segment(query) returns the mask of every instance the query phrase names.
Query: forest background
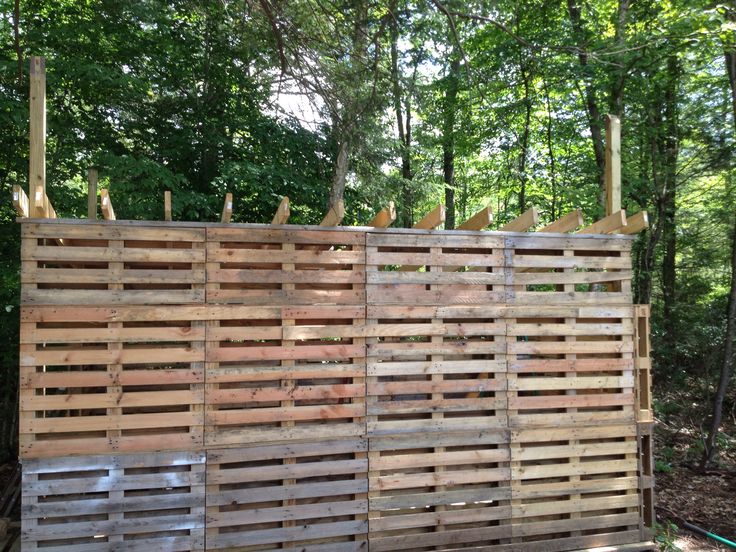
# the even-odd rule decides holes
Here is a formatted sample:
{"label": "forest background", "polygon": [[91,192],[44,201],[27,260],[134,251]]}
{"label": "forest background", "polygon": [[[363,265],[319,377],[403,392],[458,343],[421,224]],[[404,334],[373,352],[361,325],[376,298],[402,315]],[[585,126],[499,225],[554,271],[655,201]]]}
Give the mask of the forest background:
{"label": "forest background", "polygon": [[621,117],[623,206],[629,213],[648,210],[651,227],[635,241],[635,302],[652,304],[655,410],[664,427],[677,428],[661,438],[658,468],[666,472],[674,461],[697,462],[702,458],[718,384],[725,391],[722,429],[711,437],[723,456],[736,451],[736,443],[726,428],[735,426],[736,395],[729,383],[736,301],[731,300],[736,212],[734,152],[736,96],[736,4],[691,0],[385,0],[23,0],[0,0],[0,198],[0,311],[0,437],[0,456],[13,457],[16,434],[19,295],[19,230],[10,200],[12,184],[28,185],[28,57],[35,54],[46,57],[48,126],[47,175],[49,196],[60,216],[85,217],[87,168],[98,167],[102,187],[109,187],[118,218],[163,219],[163,190],[173,191],[173,220],[217,220],[226,190],[234,194],[233,222],[269,222],[282,196],[291,197],[291,223],[318,224],[329,205],[344,197],[347,224],[366,224],[389,200],[397,204],[397,226],[410,226],[439,202],[446,203],[448,229],[490,203],[498,227],[534,205],[547,223],[580,206],[588,222],[601,218],[604,163],[604,117],[607,112]]}

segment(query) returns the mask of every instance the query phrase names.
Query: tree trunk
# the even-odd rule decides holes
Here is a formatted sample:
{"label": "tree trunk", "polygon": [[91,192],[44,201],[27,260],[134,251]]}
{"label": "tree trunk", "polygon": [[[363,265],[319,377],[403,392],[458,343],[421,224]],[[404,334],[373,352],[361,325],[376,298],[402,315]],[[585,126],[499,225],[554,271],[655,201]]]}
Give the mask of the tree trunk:
{"label": "tree trunk", "polygon": [[445,185],[445,204],[446,212],[445,229],[453,229],[455,225],[455,184],[454,173],[455,167],[454,163],[455,157],[455,126],[460,62],[459,56],[453,51],[453,58],[450,64],[450,70],[447,80],[447,87],[445,92],[442,146],[443,150],[443,178]]}
{"label": "tree trunk", "polygon": [[668,76],[666,88],[664,94],[664,111],[665,119],[663,127],[664,136],[660,138],[663,146],[664,176],[662,233],[665,248],[662,270],[665,343],[671,355],[671,360],[676,361],[675,351],[677,342],[675,308],[676,310],[676,218],[677,164],[679,148],[679,135],[677,93],[679,81],[679,65],[676,56],[671,56],[668,60],[667,66]]}
{"label": "tree trunk", "polygon": [[[594,88],[592,82],[584,76],[584,94],[595,160],[598,171],[599,187],[599,202],[601,207],[605,212],[606,195],[604,175],[605,173],[605,154],[601,122],[602,118],[597,102]],[[567,0],[568,10],[573,31],[575,36],[579,63],[585,74],[588,64],[587,43],[579,6],[577,0]]]}
{"label": "tree trunk", "polygon": [[[402,111],[402,91],[400,75],[398,64],[398,39],[399,35],[397,19],[393,17],[390,24],[391,48],[391,77],[394,109],[400,146],[402,185],[402,222],[404,227],[411,227],[413,223],[411,186],[409,182],[412,178],[410,150],[411,146],[411,104],[408,91],[405,103],[406,120],[404,124],[404,115]],[[396,13],[396,2],[392,2],[391,13]]]}
{"label": "tree trunk", "polygon": [[623,103],[623,95],[626,78],[626,68],[623,62],[623,52],[626,48],[626,29],[630,0],[620,0],[618,6],[614,41],[616,50],[619,52],[616,57],[618,58],[618,64],[613,76],[613,80],[611,88],[611,97],[610,108],[612,113],[622,119],[624,110]]}
{"label": "tree trunk", "polygon": [[346,179],[348,170],[350,145],[349,140],[345,131],[338,131],[342,133],[338,138],[338,147],[333,169],[333,173],[331,185],[331,190],[329,200],[329,208],[333,206],[339,201],[343,199]]}
{"label": "tree trunk", "polygon": [[530,94],[530,76],[527,72],[522,61],[520,68],[524,91],[524,95],[525,117],[521,143],[521,148],[518,167],[520,184],[519,201],[519,214],[526,212],[526,191],[527,177],[526,168],[528,152],[532,105]]}
{"label": "tree trunk", "polygon": [[[709,432],[705,441],[703,458],[700,467],[705,468],[713,461],[717,448],[717,437],[722,419],[723,404],[730,381],[734,358],[734,340],[736,336],[736,216],[734,222],[731,247],[731,277],[729,298],[727,310],[727,319],[724,350],[724,355],[718,387],[714,401]],[[730,43],[726,45],[724,54],[732,100],[732,109],[734,120],[734,126],[736,131],[736,40],[732,34]],[[729,11],[728,18],[732,21],[736,20],[736,13]]]}

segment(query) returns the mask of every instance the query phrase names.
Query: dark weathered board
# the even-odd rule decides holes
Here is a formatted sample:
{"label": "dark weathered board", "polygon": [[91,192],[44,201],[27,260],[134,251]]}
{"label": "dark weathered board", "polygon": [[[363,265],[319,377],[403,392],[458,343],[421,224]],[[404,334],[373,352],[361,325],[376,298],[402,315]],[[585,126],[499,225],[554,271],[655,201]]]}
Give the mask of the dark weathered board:
{"label": "dark weathered board", "polygon": [[297,550],[315,552],[404,550],[565,551],[604,546],[610,551],[647,550],[653,503],[648,309],[632,305],[630,237],[226,225],[60,222],[23,224],[21,339],[21,451],[25,464],[23,521],[25,544],[66,552],[94,550]]}
{"label": "dark weathered board", "polygon": [[336,439],[324,438],[316,440],[275,445],[209,450],[207,467],[207,547],[211,550],[243,551],[254,550],[272,550],[281,547],[303,551],[354,551],[367,550],[368,526],[367,442],[364,438]]}
{"label": "dark weathered board", "polygon": [[64,457],[53,459],[31,459],[23,461],[22,510],[22,536],[23,550],[79,552],[86,551],[136,551],[145,550],[190,551],[204,550],[205,500],[205,455],[202,451],[121,455]]}

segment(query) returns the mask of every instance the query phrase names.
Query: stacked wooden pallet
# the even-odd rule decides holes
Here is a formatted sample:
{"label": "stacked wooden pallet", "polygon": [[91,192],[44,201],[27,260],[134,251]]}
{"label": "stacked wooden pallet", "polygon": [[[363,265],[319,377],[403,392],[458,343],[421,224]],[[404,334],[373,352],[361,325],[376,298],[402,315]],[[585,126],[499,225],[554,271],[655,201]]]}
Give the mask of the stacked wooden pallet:
{"label": "stacked wooden pallet", "polygon": [[24,458],[23,537],[26,549],[71,550],[301,550],[305,551],[390,550],[571,550],[601,546],[633,551],[650,547],[644,522],[651,511],[651,460],[647,461],[648,380],[646,311],[631,305],[630,238],[499,233],[65,221],[23,223],[21,346],[21,453]]}

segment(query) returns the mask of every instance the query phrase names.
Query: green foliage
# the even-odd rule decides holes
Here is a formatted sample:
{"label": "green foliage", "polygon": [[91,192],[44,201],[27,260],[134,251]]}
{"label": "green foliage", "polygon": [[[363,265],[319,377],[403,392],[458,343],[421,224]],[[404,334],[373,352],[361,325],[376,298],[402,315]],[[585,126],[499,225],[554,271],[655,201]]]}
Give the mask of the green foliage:
{"label": "green foliage", "polygon": [[655,534],[655,541],[658,545],[661,552],[682,552],[682,549],[676,545],[676,542],[679,529],[677,525],[667,519],[664,523],[655,522],[654,530]]}

